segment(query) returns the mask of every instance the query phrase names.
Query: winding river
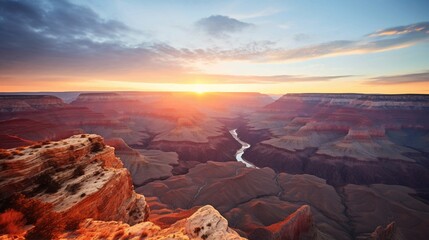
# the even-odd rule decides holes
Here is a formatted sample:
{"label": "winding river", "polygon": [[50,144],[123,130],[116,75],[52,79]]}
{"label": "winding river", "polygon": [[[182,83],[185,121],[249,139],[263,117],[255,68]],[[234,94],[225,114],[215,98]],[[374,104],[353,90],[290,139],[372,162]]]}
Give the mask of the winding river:
{"label": "winding river", "polygon": [[250,147],[251,145],[245,142],[238,138],[237,129],[234,129],[229,131],[233,138],[243,146],[238,150],[237,151],[235,155],[237,161],[240,162],[244,163],[246,166],[247,167],[251,168],[255,168],[259,169],[255,165],[247,161],[242,157],[244,153],[244,151]]}

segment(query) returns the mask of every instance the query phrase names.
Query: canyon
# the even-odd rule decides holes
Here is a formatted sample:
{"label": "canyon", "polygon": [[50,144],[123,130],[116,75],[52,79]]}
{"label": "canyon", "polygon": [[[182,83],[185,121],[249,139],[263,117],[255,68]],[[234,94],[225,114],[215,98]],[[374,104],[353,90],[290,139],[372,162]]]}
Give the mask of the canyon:
{"label": "canyon", "polygon": [[[0,186],[1,194],[0,198],[1,208],[10,208],[1,215],[1,231],[13,229],[14,231],[0,237],[3,239],[44,239],[48,238],[73,239],[143,239],[157,239],[161,238],[182,239],[242,239],[237,233],[228,227],[228,222],[211,206],[202,207],[189,217],[185,218],[168,228],[161,229],[159,226],[147,221],[150,211],[143,195],[137,194],[134,190],[130,174],[123,166],[122,162],[115,156],[113,147],[106,146],[101,136],[81,134],[72,136],[64,140],[5,150],[1,152],[1,177]],[[33,221],[28,214],[23,216],[30,225],[24,227],[24,220],[20,220],[19,225],[15,222],[5,222],[4,219],[10,218],[11,213],[18,211],[32,215]]]}
{"label": "canyon", "polygon": [[[62,233],[62,238],[112,238],[116,236],[134,238],[146,235],[146,239],[167,238],[188,239],[241,239],[425,239],[429,222],[429,143],[429,95],[307,94],[287,94],[276,100],[260,93],[211,93],[107,92],[75,94],[74,99],[60,93],[49,95],[0,95],[0,148],[11,149],[26,148],[11,158],[2,160],[1,197],[5,200],[17,192],[54,204],[54,209],[73,212],[81,221],[77,229]],[[30,183],[45,171],[62,183],[60,191],[52,194]],[[106,213],[89,209],[112,197],[112,204],[105,207]],[[78,182],[89,186],[80,188],[72,196],[65,188]],[[84,166],[84,174],[75,179],[69,177],[78,166]],[[213,221],[218,229],[191,230]],[[99,142],[103,149],[93,153],[91,147]],[[100,170],[105,173],[103,177],[89,175]],[[113,187],[122,193],[111,197]],[[86,206],[88,215],[78,215]],[[137,215],[127,218],[127,211]],[[59,162],[59,167],[52,163],[54,159]],[[32,155],[43,155],[42,160]],[[106,212],[119,212],[115,216]],[[40,145],[40,149],[30,147]]]}
{"label": "canyon", "polygon": [[253,146],[243,154],[245,158],[260,167],[268,166],[278,171],[292,173],[307,173],[326,179],[330,185],[340,186],[348,183],[357,184],[370,184],[379,183],[396,184],[419,188],[429,188],[429,173],[428,169],[429,157],[429,97],[424,95],[370,95],[348,94],[288,94],[248,116],[248,123],[237,130],[241,137]]}

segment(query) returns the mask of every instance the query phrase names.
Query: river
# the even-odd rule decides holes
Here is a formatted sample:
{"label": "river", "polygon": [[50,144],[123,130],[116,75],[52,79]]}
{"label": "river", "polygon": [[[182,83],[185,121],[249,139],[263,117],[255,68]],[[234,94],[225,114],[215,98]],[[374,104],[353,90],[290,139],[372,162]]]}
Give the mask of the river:
{"label": "river", "polygon": [[255,165],[247,161],[242,157],[246,149],[250,148],[251,145],[245,142],[238,138],[237,129],[234,129],[229,131],[233,138],[243,146],[238,150],[237,151],[235,155],[237,161],[240,162],[244,163],[246,166],[246,167],[259,169]]}

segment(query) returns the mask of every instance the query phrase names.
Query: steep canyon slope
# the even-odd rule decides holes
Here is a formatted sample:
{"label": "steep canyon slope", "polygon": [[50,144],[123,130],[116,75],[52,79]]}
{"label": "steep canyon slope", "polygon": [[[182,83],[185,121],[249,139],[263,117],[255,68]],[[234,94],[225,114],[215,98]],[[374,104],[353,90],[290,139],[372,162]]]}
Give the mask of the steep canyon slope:
{"label": "steep canyon slope", "polygon": [[152,223],[146,221],[149,215],[149,208],[143,195],[137,194],[134,190],[129,172],[123,166],[122,162],[115,156],[113,147],[106,146],[101,136],[90,134],[74,135],[64,140],[53,142],[45,142],[25,147],[14,148],[1,151],[0,192],[1,211],[0,216],[0,239],[40,239],[56,238],[65,239],[197,239],[242,239],[237,233],[228,227],[228,222],[212,206],[204,206],[187,218],[182,219],[168,228],[163,229]]}
{"label": "steep canyon slope", "polygon": [[[273,103],[263,94],[211,94],[110,92],[106,93],[83,93],[69,103],[53,104],[59,100],[54,97],[36,97],[47,100],[49,107],[11,108],[5,102],[0,118],[0,147],[5,148],[33,145],[45,140],[59,140],[74,134],[95,133],[103,136],[129,171],[136,192],[143,194],[151,211],[149,221],[134,225],[85,219],[79,230],[66,233],[63,237],[72,238],[83,232],[81,239],[92,237],[112,237],[123,234],[135,237],[147,234],[154,237],[193,234],[186,222],[202,207],[215,217],[221,213],[237,233],[249,239],[364,239],[388,236],[392,239],[424,239],[428,234],[426,227],[429,223],[427,190],[429,179],[429,154],[428,95],[304,94],[288,94]],[[246,168],[244,164],[235,161],[234,154],[241,146],[228,132],[236,127],[239,137],[252,145],[244,154],[244,158],[261,169]],[[12,96],[23,103],[30,97]],[[212,205],[217,211],[205,209],[204,205]],[[197,234],[201,239],[205,232],[200,229]],[[223,234],[232,231],[222,227]]]}
{"label": "steep canyon slope", "polygon": [[386,183],[403,185],[419,188],[427,188],[429,183],[429,96],[423,95],[373,95],[351,94],[287,94],[275,102],[248,116],[249,123],[237,130],[245,141],[252,143],[252,147],[244,153],[245,158],[261,167],[267,166],[277,171],[292,173],[306,173],[318,176],[327,180],[329,184],[340,186],[347,183],[360,184]]}
{"label": "steep canyon slope", "polygon": [[408,187],[379,184],[364,186],[348,184],[341,188],[336,188],[327,184],[325,180],[311,175],[303,174],[294,175],[285,173],[276,173],[270,168],[253,169],[238,162],[209,162],[199,164],[184,175],[174,176],[165,180],[152,182],[136,189],[137,192],[144,193],[148,202],[152,206],[150,220],[162,226],[168,226],[171,222],[187,213],[190,209],[208,204],[214,206],[228,221],[231,227],[250,239],[296,239],[285,237],[284,232],[291,234],[291,230],[283,230],[289,228],[291,218],[296,215],[300,216],[297,225],[309,225],[300,231],[300,239],[367,239],[378,226],[385,226],[394,221],[398,236],[403,236],[407,239],[423,239],[429,233],[426,227],[429,223],[429,206],[420,200],[415,198],[416,191]]}
{"label": "steep canyon slope", "polygon": [[[223,120],[231,119],[268,104],[271,100],[268,96],[256,93],[209,93],[201,95],[191,93],[109,92],[107,93],[82,93],[73,101],[69,104],[63,103],[59,98],[51,96],[26,96],[18,95],[2,96],[0,107],[1,114],[0,119],[0,147],[17,147],[27,142],[60,139],[75,134],[88,132],[102,135],[105,139],[122,139],[126,144],[135,149],[160,150],[166,152],[176,152],[178,156],[178,163],[174,165],[173,174],[185,173],[197,163],[211,160],[216,161],[234,161],[235,148],[240,146],[228,132],[228,128]],[[46,108],[34,107],[25,108],[20,105],[30,106],[34,102],[34,98],[46,103]]]}

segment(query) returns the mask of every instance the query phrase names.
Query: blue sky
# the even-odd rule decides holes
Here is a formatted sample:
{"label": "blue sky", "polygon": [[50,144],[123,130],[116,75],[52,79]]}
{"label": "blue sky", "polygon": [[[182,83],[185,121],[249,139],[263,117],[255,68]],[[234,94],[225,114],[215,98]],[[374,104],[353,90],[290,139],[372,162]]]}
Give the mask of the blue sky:
{"label": "blue sky", "polygon": [[[11,84],[9,79],[21,79],[32,82],[43,80],[43,84],[55,81],[72,81],[69,86],[80,80],[98,82],[131,82],[130,87],[142,90],[158,90],[167,85],[210,84],[217,91],[226,86],[243,87],[242,84],[251,84],[248,90],[261,89],[265,92],[272,92],[279,87],[293,91],[306,91],[306,86],[312,86],[308,91],[316,91],[315,86],[322,91],[329,91],[329,85],[342,87],[345,91],[364,91],[366,82],[375,91],[382,92],[386,84],[382,79],[391,79],[388,92],[429,92],[429,88],[421,89],[422,84],[429,82],[429,1],[370,0],[358,1],[287,1],[273,0],[261,1],[239,0],[226,1],[180,0],[155,1],[119,0],[24,1],[1,1],[0,10],[11,19],[17,17],[15,22],[0,17],[0,21],[5,23],[0,30],[4,40],[22,42],[3,46],[0,50],[14,57],[0,59],[0,80],[7,86],[16,88],[24,85]],[[89,85],[83,85],[72,90],[84,90]],[[28,73],[38,76],[31,81]],[[35,45],[31,50],[27,49],[28,43]],[[36,45],[30,38],[40,40]],[[375,84],[379,79],[383,84]]]}

